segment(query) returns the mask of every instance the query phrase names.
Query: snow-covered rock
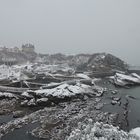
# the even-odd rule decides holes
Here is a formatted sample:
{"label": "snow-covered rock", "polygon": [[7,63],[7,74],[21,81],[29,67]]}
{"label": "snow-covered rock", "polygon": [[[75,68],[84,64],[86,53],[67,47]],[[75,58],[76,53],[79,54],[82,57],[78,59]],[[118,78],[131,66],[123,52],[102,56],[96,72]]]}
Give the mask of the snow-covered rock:
{"label": "snow-covered rock", "polygon": [[103,95],[103,93],[108,89],[104,88],[103,88],[99,86],[95,85],[93,88],[93,89],[95,92],[97,97],[99,97]]}
{"label": "snow-covered rock", "polygon": [[13,95],[15,94],[4,92],[0,92],[0,98],[17,98],[17,96]]}
{"label": "snow-covered rock", "polygon": [[140,76],[138,74],[134,73],[130,74],[134,77],[138,78],[139,80],[140,78]]}
{"label": "snow-covered rock", "polygon": [[[17,65],[11,66],[1,65],[0,68],[0,80],[5,80],[6,79],[13,80],[17,79],[15,80],[25,80],[30,78],[25,74],[23,72],[23,67],[26,67],[23,65],[19,66]],[[28,67],[28,65],[25,66]],[[29,70],[30,72],[30,69]]]}
{"label": "snow-covered rock", "polygon": [[25,100],[19,104],[21,104],[21,106],[27,106],[28,100]]}
{"label": "snow-covered rock", "polygon": [[134,73],[130,75],[128,75],[120,73],[116,73],[115,76],[109,78],[113,80],[113,82],[115,85],[124,87],[129,85],[140,84],[140,76]]}
{"label": "snow-covered rock", "polygon": [[93,80],[92,78],[92,84],[96,85],[95,84],[95,83],[100,81],[102,79],[98,78],[94,78]]}
{"label": "snow-covered rock", "polygon": [[83,79],[87,79],[90,80],[91,78],[84,74],[80,73],[78,74],[76,74],[76,76]]}
{"label": "snow-covered rock", "polygon": [[41,99],[37,99],[37,103],[46,102],[48,101],[48,98],[39,98]]}
{"label": "snow-covered rock", "polygon": [[39,98],[41,99],[37,99],[36,103],[39,105],[43,106],[50,105],[51,105],[51,103],[48,98]]}
{"label": "snow-covered rock", "polygon": [[131,134],[139,136],[139,140],[140,138],[140,127],[138,127],[133,129],[130,131],[130,135]]}
{"label": "snow-covered rock", "polygon": [[73,96],[77,94],[87,93],[91,93],[93,92],[92,87],[84,84],[78,84],[78,83],[75,85],[63,84],[55,88],[49,89],[45,89],[37,90],[35,91],[36,95],[39,95],[43,97],[48,97],[46,96],[52,95],[52,96],[61,98],[65,97],[69,97]]}
{"label": "snow-covered rock", "polygon": [[35,99],[31,99],[28,103],[27,101],[27,106],[36,106],[36,104]]}
{"label": "snow-covered rock", "polygon": [[68,140],[114,140],[112,139],[117,140],[139,140],[140,138],[139,133],[140,135],[140,129],[136,129],[132,130],[133,131],[129,133],[125,132],[124,131],[119,129],[119,127],[115,127],[111,125],[107,124],[100,123],[98,122],[94,123],[91,118],[90,120],[89,118],[88,123],[82,124],[84,123],[79,123],[78,128],[77,128],[71,132],[70,136],[65,139]]}
{"label": "snow-covered rock", "polygon": [[27,92],[24,92],[20,95],[26,98],[33,98],[33,96]]}
{"label": "snow-covered rock", "polygon": [[118,73],[116,73],[116,77],[122,80],[125,80],[126,81],[135,83],[140,84],[140,79],[132,76],[131,75],[127,75]]}

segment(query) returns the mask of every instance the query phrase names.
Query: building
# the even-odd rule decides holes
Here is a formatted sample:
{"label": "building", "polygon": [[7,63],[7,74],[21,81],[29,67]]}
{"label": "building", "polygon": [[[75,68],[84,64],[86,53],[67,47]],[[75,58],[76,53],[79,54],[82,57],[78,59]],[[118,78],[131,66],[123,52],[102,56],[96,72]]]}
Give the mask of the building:
{"label": "building", "polygon": [[0,51],[9,52],[17,53],[21,51],[20,50],[18,47],[10,48],[4,47],[0,47]]}
{"label": "building", "polygon": [[14,47],[13,50],[13,52],[18,53],[20,52],[20,49],[18,47]]}
{"label": "building", "polygon": [[34,45],[30,44],[24,44],[26,45],[22,45],[22,52],[29,53],[34,53],[35,52],[35,48]]}

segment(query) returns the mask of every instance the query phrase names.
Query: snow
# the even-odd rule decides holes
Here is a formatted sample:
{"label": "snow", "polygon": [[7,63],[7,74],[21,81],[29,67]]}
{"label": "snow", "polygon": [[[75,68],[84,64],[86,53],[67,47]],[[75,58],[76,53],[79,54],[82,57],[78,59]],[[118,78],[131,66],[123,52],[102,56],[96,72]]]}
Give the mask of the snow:
{"label": "snow", "polygon": [[24,100],[26,101],[21,102],[21,106],[23,106],[27,105],[28,101],[29,100]]}
{"label": "snow", "polygon": [[139,79],[140,79],[140,76],[138,74],[134,73],[131,74],[131,75]]}
{"label": "snow", "polygon": [[140,138],[140,131],[139,129],[135,129],[131,132],[130,133],[124,132],[125,131],[119,129],[119,127],[115,127],[111,125],[107,124],[100,123],[98,122],[94,123],[92,119],[89,119],[87,123],[81,123],[81,121],[78,125],[78,128],[74,128],[76,129],[74,130],[69,134],[71,135],[67,137],[66,140],[114,140],[112,139],[117,140],[139,140]]}
{"label": "snow", "polygon": [[80,73],[75,75],[78,77],[84,79],[90,80],[91,78],[84,74]]}
{"label": "snow", "polygon": [[119,85],[120,86],[125,86],[129,84],[129,82],[122,80],[118,78],[115,79],[115,84]]}
{"label": "snow", "polygon": [[94,64],[93,66],[92,64],[92,68],[95,68]]}
{"label": "snow", "polygon": [[35,100],[36,99],[32,99],[26,104],[29,106],[35,106],[36,105]]}
{"label": "snow", "polygon": [[27,92],[24,92],[20,95],[27,98],[32,98],[34,97]]}
{"label": "snow", "polygon": [[0,92],[0,98],[4,98],[2,97],[7,98],[17,98],[14,94],[5,92]]}
{"label": "snow", "polygon": [[115,76],[108,77],[114,81],[114,85],[115,84],[119,86],[125,86],[129,85],[140,84],[140,76],[135,73],[133,73],[129,75],[124,74],[120,73],[116,73]]}
{"label": "snow", "polygon": [[139,136],[140,139],[140,127],[138,127],[133,129],[130,131],[130,134],[133,134]]}
{"label": "snow", "polygon": [[78,84],[74,85],[63,84],[57,87],[52,89],[47,89],[37,90],[34,92],[38,95],[42,95],[40,96],[46,97],[50,95],[57,97],[65,97],[65,96],[69,97],[77,94],[86,93],[91,93],[93,92],[90,86],[84,84],[80,84],[76,83]]}
{"label": "snow", "polygon": [[45,73],[46,72],[52,73],[56,72],[60,70],[64,72],[66,72],[70,70],[74,70],[68,66],[58,65],[51,65],[41,64],[40,66],[36,66],[36,69],[35,67],[34,72],[38,73],[39,72]]}
{"label": "snow", "polygon": [[[29,63],[26,64],[16,65],[11,66],[3,65],[0,66],[0,80],[10,79],[11,80],[15,79],[18,80],[25,80],[30,78],[25,74],[23,73],[28,72],[41,74],[45,74],[47,76],[52,76],[50,77],[59,76],[63,76],[63,73],[62,75],[58,73],[53,75],[52,73],[59,71],[59,70],[65,72],[73,71],[73,69],[68,66],[64,67],[65,66],[55,65],[50,65],[42,64],[40,65]],[[86,78],[88,78],[87,76]]]}
{"label": "snow", "polygon": [[48,101],[48,98],[39,98],[41,99],[37,99],[37,103],[46,102]]}
{"label": "snow", "polygon": [[122,80],[125,80],[130,81],[136,83],[140,83],[140,79],[139,79],[135,77],[129,76],[131,75],[126,75],[118,73],[116,73],[116,77],[118,77]]}
{"label": "snow", "polygon": [[12,79],[22,80],[20,79],[24,80],[29,78],[24,74],[22,73],[22,69],[17,67],[16,65],[12,66],[12,67],[4,65],[1,65],[0,68],[0,79],[2,80],[7,79],[14,80]]}
{"label": "snow", "polygon": [[33,64],[31,63],[25,63],[27,64],[14,65],[11,67],[15,69],[21,70],[25,69],[25,68],[29,70],[33,70],[32,66],[33,68]]}
{"label": "snow", "polygon": [[103,59],[107,56],[104,55],[99,56]]}
{"label": "snow", "polygon": [[100,81],[102,79],[100,78],[94,78],[93,80],[92,78],[92,83],[95,84],[95,83]]}

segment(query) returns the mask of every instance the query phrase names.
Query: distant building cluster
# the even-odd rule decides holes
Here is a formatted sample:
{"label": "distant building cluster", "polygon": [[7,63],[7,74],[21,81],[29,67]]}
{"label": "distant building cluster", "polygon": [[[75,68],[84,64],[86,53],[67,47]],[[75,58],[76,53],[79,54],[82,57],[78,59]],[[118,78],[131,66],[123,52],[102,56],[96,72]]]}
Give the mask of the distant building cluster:
{"label": "distant building cluster", "polygon": [[34,53],[35,52],[35,48],[34,45],[30,44],[24,44],[24,46],[23,44],[21,48],[16,47],[10,48],[3,46],[5,47],[0,47],[0,51],[6,52],[17,53],[21,52],[30,53]]}
{"label": "distant building cluster", "polygon": [[26,45],[22,45],[22,52],[32,53],[35,52],[35,48],[34,45],[30,44],[24,44]]}
{"label": "distant building cluster", "polygon": [[0,47],[0,51],[9,52],[16,52],[16,53],[20,52],[20,49],[18,47],[8,48],[4,46],[5,47]]}
{"label": "distant building cluster", "polygon": [[21,48],[16,47],[10,48],[3,46],[5,47],[1,46],[3,47],[0,46],[0,64],[2,64],[11,65],[19,62],[23,62],[25,61],[34,59],[36,56],[35,49],[34,45],[30,44],[25,44],[21,46]]}

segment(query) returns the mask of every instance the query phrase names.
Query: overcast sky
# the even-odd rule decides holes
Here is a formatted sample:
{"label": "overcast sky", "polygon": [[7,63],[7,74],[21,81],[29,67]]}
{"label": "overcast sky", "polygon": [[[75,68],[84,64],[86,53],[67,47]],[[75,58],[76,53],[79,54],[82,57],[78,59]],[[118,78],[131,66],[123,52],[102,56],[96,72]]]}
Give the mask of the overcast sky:
{"label": "overcast sky", "polygon": [[104,52],[108,52],[120,57],[129,63],[134,64],[140,65],[140,0],[0,0],[0,44],[9,47],[18,46],[20,47],[22,43],[33,43],[36,47],[36,51],[43,53],[56,53],[60,52],[68,54],[87,53]]}

